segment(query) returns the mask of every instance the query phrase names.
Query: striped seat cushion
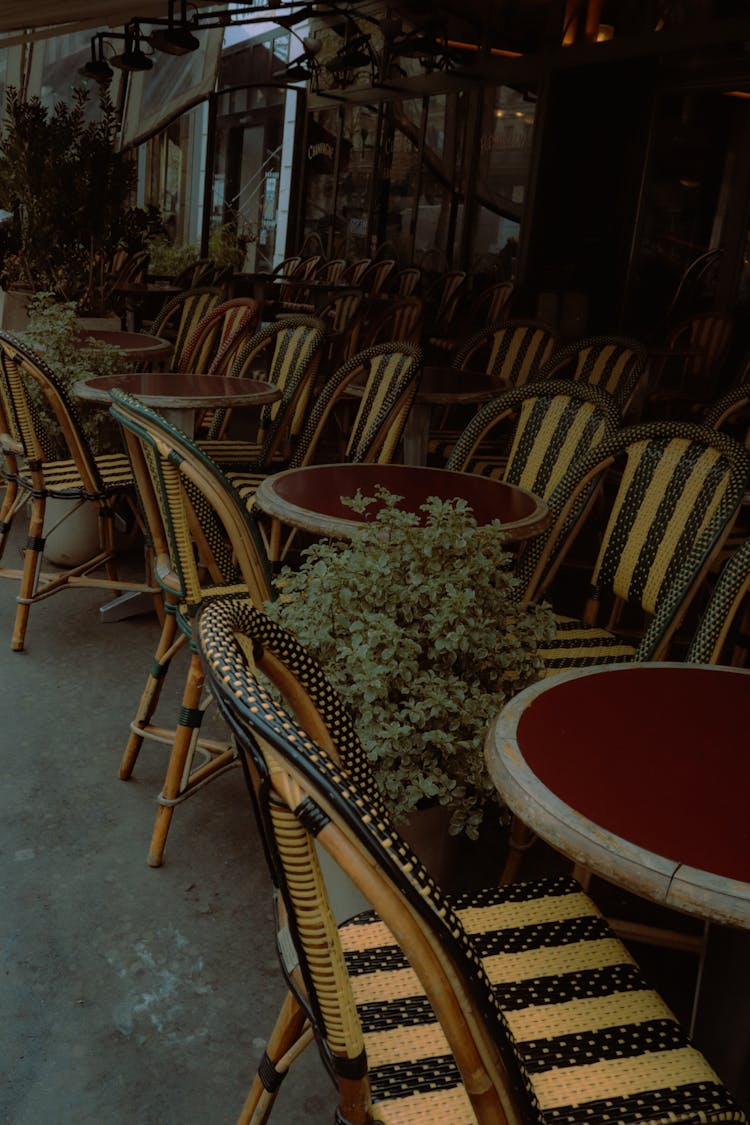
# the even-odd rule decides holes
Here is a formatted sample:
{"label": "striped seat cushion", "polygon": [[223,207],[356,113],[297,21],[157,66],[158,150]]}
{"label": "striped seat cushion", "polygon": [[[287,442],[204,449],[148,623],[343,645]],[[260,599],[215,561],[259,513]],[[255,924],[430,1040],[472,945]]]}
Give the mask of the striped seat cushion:
{"label": "striped seat cushion", "polygon": [[[102,479],[103,489],[101,494],[87,492],[84,488],[84,483],[75,462],[71,460],[63,460],[46,462],[43,467],[45,486],[50,496],[69,497],[109,495],[134,486],[134,480],[129,460],[125,454],[111,453],[96,456],[95,461]],[[34,486],[30,473],[22,467],[16,477],[24,489],[32,490]]]}
{"label": "striped seat cushion", "polygon": [[587,626],[573,618],[555,615],[556,633],[554,638],[549,644],[540,646],[539,653],[544,662],[547,676],[566,668],[585,667],[602,663],[618,663],[635,660],[636,648],[601,627]]}
{"label": "striped seat cushion", "polygon": [[[632,958],[574,879],[564,876],[553,879],[519,883],[454,897],[451,903],[481,957],[509,1030],[512,1046],[538,1122],[548,1125],[655,1123],[741,1121],[745,1118],[702,1055],[692,1047],[666,1004],[646,983]],[[477,1122],[442,1031],[412,971],[387,928],[373,912],[366,912],[343,924],[339,931],[365,1036],[374,1106],[391,1125],[408,1125],[423,1121],[470,1125]]]}

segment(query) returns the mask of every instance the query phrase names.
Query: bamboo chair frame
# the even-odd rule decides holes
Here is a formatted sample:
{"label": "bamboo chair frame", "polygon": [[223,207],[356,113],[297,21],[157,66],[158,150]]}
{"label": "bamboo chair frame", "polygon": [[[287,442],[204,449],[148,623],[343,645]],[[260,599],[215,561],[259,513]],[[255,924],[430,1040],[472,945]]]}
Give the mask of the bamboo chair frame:
{"label": "bamboo chair frame", "polygon": [[746,665],[750,644],[750,538],[747,538],[724,563],[692,639],[685,658],[688,662],[712,664],[725,663],[736,666]]}
{"label": "bamboo chair frame", "polygon": [[484,329],[468,339],[456,353],[453,362],[455,367],[466,369],[476,369],[475,360],[486,351],[486,357],[480,360],[481,370],[509,387],[521,386],[536,375],[552,354],[558,342],[557,334],[544,322],[531,319],[513,319]]}
{"label": "bamboo chair frame", "polygon": [[[192,640],[193,621],[198,608],[206,599],[239,590],[261,604],[270,597],[270,576],[261,539],[251,516],[218,467],[212,464],[189,438],[129,394],[113,390],[111,412],[122,428],[153,553],[155,577],[164,597],[165,612],[161,634],[120,765],[119,775],[124,781],[131,777],[145,737],[171,747],[149,851],[149,866],[161,866],[174,808],[237,762],[232,742],[200,738],[200,727],[209,699],[203,697],[205,677]],[[174,727],[165,728],[154,720],[167,673],[176,654],[187,645],[191,651],[179,717]]]}
{"label": "bamboo chair frame", "polygon": [[[222,291],[219,287],[203,286],[186,290],[168,300],[152,322],[150,329],[152,334],[164,337],[173,341],[173,350],[167,364],[169,370],[180,371],[185,351],[197,326],[222,300]],[[143,363],[142,369],[147,369],[149,364]]]}
{"label": "bamboo chair frame", "polygon": [[[471,1125],[538,1125],[553,1120],[568,1125],[590,1120],[603,1101],[612,1120],[630,1119],[631,1104],[644,1125],[663,1121],[663,1096],[676,1123],[742,1119],[742,1114],[700,1054],[691,1047],[663,1002],[640,978],[637,967],[575,882],[564,878],[447,899],[392,827],[349,717],[318,666],[287,633],[243,599],[227,598],[205,604],[196,622],[198,643],[217,702],[237,741],[278,904],[279,952],[289,992],[239,1119],[240,1125],[260,1125],[268,1120],[283,1073],[313,1034],[338,1090],[337,1122],[449,1122]],[[337,926],[329,904],[314,841],[335,860],[375,909]],[[607,975],[615,969],[611,1035],[630,1049],[612,1054],[597,1038],[602,1022],[578,1013],[578,1000],[586,995],[584,964]],[[402,956],[411,971],[408,993],[378,982],[377,992],[356,977],[359,952],[368,949],[368,971],[395,972]],[[685,1069],[673,1076],[653,1038],[639,1036],[657,1021]],[[578,954],[567,942],[563,917],[581,925],[590,953]],[[535,1055],[549,1043],[556,1065],[535,1070]],[[257,673],[267,677],[287,702],[282,707],[262,686]],[[603,1079],[586,1084],[592,1059],[606,1064]],[[379,997],[392,998],[385,1025],[375,1015]],[[529,936],[547,921],[555,927],[549,938]],[[384,1035],[388,1042],[386,1089],[381,1074]],[[533,1021],[531,1036],[520,1031],[526,1006]],[[647,1068],[645,1081],[634,1070],[630,1050]],[[573,910],[560,915],[560,894]],[[568,1001],[576,1029],[566,1027]]]}
{"label": "bamboo chair frame", "polygon": [[604,335],[580,339],[555,350],[536,376],[539,380],[570,378],[600,387],[614,397],[625,417],[647,373],[649,360],[647,348],[638,341],[628,337]]}
{"label": "bamboo chair frame", "polygon": [[[95,455],[82,427],[76,407],[62,383],[41,357],[6,332],[0,332],[0,446],[4,459],[5,494],[0,509],[0,558],[4,552],[15,517],[30,502],[28,532],[21,569],[2,567],[0,577],[20,582],[11,642],[13,651],[23,651],[31,607],[63,589],[85,586],[118,592],[135,591],[159,594],[151,584],[122,581],[117,574],[114,526],[118,505],[126,504],[128,512],[137,518],[134,477],[124,451]],[[71,499],[78,506],[94,505],[98,519],[98,546],[92,558],[59,572],[43,572],[47,502],[49,498]],[[34,387],[53,411],[68,452],[63,460],[55,455],[39,422],[29,392]]]}

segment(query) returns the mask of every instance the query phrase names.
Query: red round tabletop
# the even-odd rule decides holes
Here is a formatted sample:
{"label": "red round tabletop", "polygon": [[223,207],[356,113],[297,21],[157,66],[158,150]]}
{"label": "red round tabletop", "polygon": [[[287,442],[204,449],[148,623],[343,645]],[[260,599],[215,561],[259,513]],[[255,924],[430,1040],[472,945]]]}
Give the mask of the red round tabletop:
{"label": "red round tabletop", "polygon": [[281,393],[277,386],[261,380],[168,372],[131,372],[109,376],[101,376],[75,384],[75,393],[79,398],[109,404],[109,390],[116,388],[135,395],[154,408],[195,408],[228,405],[253,405],[276,401]]}
{"label": "red round tabletop", "polygon": [[288,524],[321,534],[348,538],[365,522],[374,518],[379,506],[375,503],[364,514],[356,513],[344,504],[342,498],[354,497],[358,490],[364,496],[374,496],[378,485],[403,498],[399,505],[415,512],[432,495],[444,500],[458,498],[466,500],[480,525],[498,519],[511,539],[523,539],[540,532],[548,518],[546,504],[526,490],[481,476],[410,465],[356,464],[311,465],[277,474],[262,480],[254,499],[262,510]]}
{"label": "red round tabletop", "polygon": [[520,693],[504,708],[491,727],[486,744],[487,763],[498,790],[522,820],[561,851],[614,882],[659,901],[696,914],[750,928],[750,817],[747,812],[747,795],[750,790],[750,757],[745,719],[750,709],[750,671],[684,664],[654,663],[574,670],[548,678]]}
{"label": "red round tabletop", "polygon": [[96,342],[118,347],[134,361],[147,360],[157,360],[171,354],[174,344],[169,340],[148,333],[105,329],[84,329],[81,333],[83,340],[92,339]]}

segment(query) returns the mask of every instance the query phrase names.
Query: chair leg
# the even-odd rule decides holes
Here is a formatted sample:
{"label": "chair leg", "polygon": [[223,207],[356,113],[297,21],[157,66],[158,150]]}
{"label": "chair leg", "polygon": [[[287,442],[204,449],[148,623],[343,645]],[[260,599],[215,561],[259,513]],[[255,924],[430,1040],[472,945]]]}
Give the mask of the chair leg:
{"label": "chair leg", "polygon": [[[169,762],[152,836],[148,860],[149,866],[160,867],[175,805],[197,790],[201,785],[224,770],[240,763],[232,743],[219,743],[198,739],[203,713],[201,706],[205,677],[199,655],[192,652],[180,710],[179,720],[174,732]],[[192,763],[196,748],[208,754],[209,760],[193,770]]]}
{"label": "chair leg", "polygon": [[292,1063],[312,1041],[312,1032],[306,1021],[305,1015],[292,993],[288,992],[267,1045],[256,1075],[236,1125],[263,1125],[268,1120],[280,1086]]}
{"label": "chair leg", "polygon": [[11,647],[12,651],[23,651],[31,603],[36,591],[42,560],[44,542],[43,531],[46,504],[43,497],[36,496],[32,499],[28,530],[28,535],[23,557],[23,563],[19,593],[17,597],[17,607],[12,636]]}
{"label": "chair leg", "polygon": [[501,884],[511,883],[517,878],[523,856],[536,839],[536,835],[519,818],[514,816],[512,820],[508,843],[509,849],[501,875]]}
{"label": "chair leg", "polygon": [[158,705],[163,685],[173,657],[184,645],[187,639],[183,634],[179,634],[176,641],[177,623],[174,612],[167,612],[163,621],[162,630],[154,657],[152,667],[139,703],[136,715],[131,725],[131,733],[119,766],[119,777],[123,780],[129,779],[135,766],[147,730]]}

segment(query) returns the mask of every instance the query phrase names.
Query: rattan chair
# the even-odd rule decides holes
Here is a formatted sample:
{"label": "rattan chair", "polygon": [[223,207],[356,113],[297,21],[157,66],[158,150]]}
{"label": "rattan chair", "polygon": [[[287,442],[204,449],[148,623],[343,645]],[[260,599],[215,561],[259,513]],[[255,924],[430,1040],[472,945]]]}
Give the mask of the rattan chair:
{"label": "rattan chair", "polygon": [[295,447],[308,412],[325,341],[325,324],[317,318],[293,315],[267,325],[243,342],[235,354],[228,373],[230,377],[247,377],[264,379],[277,386],[282,392],[280,399],[262,408],[253,439],[235,438],[228,434],[232,410],[218,409],[214,413],[208,437],[200,446],[217,463],[261,471],[267,469],[273,464],[280,468],[287,463]]}
{"label": "rattan chair", "polygon": [[457,351],[452,363],[456,368],[482,371],[510,387],[520,386],[535,377],[552,354],[558,342],[555,332],[542,321],[517,319],[492,326],[475,334]]}
{"label": "rattan chair", "polygon": [[636,340],[626,337],[603,335],[577,340],[554,351],[535,377],[541,379],[551,379],[570,378],[600,387],[613,396],[617,401],[623,414],[626,414],[646,373],[648,366],[648,350]]}
{"label": "rattan chair", "polygon": [[[161,336],[173,341],[173,351],[165,365],[168,370],[177,371],[181,370],[184,354],[194,331],[202,319],[222,302],[222,290],[217,287],[204,286],[183,291],[167,301],[161,311],[153,320],[149,330],[154,335]],[[144,364],[142,368],[146,369],[148,365]]]}
{"label": "rattan chair", "polygon": [[[207,676],[239,748],[274,887],[280,960],[289,991],[239,1119],[240,1125],[267,1122],[280,1085],[290,1065],[314,1036],[336,1088],[336,1121],[401,1125],[439,1122],[454,1125],[582,1125],[583,1121],[703,1123],[743,1119],[743,1114],[591,902],[572,879],[560,877],[447,898],[396,831],[376,789],[351,719],[319,668],[290,635],[245,601],[229,598],[206,603],[198,616],[197,637]],[[375,908],[336,925],[316,848],[331,856]],[[283,697],[281,705],[258,676],[267,677]]]}
{"label": "rattan chair", "polygon": [[[131,726],[131,733],[120,763],[119,778],[130,779],[145,737],[171,747],[148,857],[149,866],[161,865],[174,808],[237,762],[232,742],[200,738],[200,727],[209,699],[203,696],[204,675],[191,637],[196,610],[207,599],[234,590],[248,595],[259,605],[270,597],[269,572],[260,535],[248,511],[219,469],[209,461],[189,438],[130,395],[118,390],[112,392],[112,413],[122,427],[153,552],[153,574],[163,594],[165,611],[161,634]],[[165,679],[175,655],[187,645],[191,651],[180,711],[174,726],[167,728],[154,721]]]}
{"label": "rattan chair", "polygon": [[[557,637],[542,653],[549,674],[561,669],[607,662],[664,659],[673,637],[732,526],[750,479],[750,456],[737,442],[715,431],[689,423],[658,422],[627,427],[606,438],[573,463],[547,499],[553,523],[545,533],[530,542],[520,560],[519,575],[527,600],[545,596],[562,563],[587,524],[586,515],[595,512],[594,548],[586,566],[584,603],[578,614],[559,616]],[[635,611],[636,621],[626,620]]]}
{"label": "rattan chair", "polygon": [[[356,378],[362,385],[362,394],[353,418],[349,419],[345,432],[334,431],[337,459],[352,462],[389,464],[398,450],[410,408],[416,394],[422,363],[422,352],[410,344],[397,342],[375,346],[359,353],[340,367],[320,389],[289,468],[298,468],[312,463],[331,421],[336,406],[341,404],[347,388]],[[252,506],[254,495],[265,474],[228,471],[227,475],[248,507]],[[293,531],[281,547],[279,526],[274,525],[267,552],[274,562],[284,558],[295,536]]]}
{"label": "rattan chair", "polygon": [[734,321],[731,316],[718,313],[704,313],[694,315],[673,327],[668,336],[665,347],[659,350],[652,361],[649,390],[645,407],[651,416],[688,416],[695,413],[696,408],[715,399],[720,389],[724,364],[728,356],[734,332]]}
{"label": "rattan chair", "polygon": [[445,353],[455,352],[472,336],[488,327],[509,320],[510,307],[515,290],[515,284],[511,281],[499,281],[485,288],[468,300],[464,311],[459,310],[453,324],[452,330],[443,335],[438,334],[430,339],[431,344]]}
{"label": "rattan chair", "polygon": [[489,476],[520,486],[543,498],[547,498],[574,461],[619,427],[621,418],[614,399],[599,388],[562,379],[530,383],[507,392],[483,406],[458,440],[446,464],[446,469]]}
{"label": "rattan chair", "polygon": [[747,666],[750,649],[750,538],[747,538],[725,562],[691,640],[685,659],[693,663],[727,664],[738,666]]}
{"label": "rattan chair", "polygon": [[203,373],[215,375],[227,375],[230,368],[232,356],[240,339],[252,335],[257,328],[260,315],[260,305],[253,298],[234,298],[217,305],[197,323],[185,344],[179,366],[177,370],[188,373]]}
{"label": "rattan chair", "polygon": [[[21,571],[3,566],[0,576],[20,582],[11,646],[14,651],[23,651],[31,607],[61,590],[84,586],[120,591],[154,590],[145,583],[124,582],[117,576],[114,532],[117,509],[130,518],[135,514],[135,487],[131,469],[123,450],[97,455],[92,449],[80,421],[78,410],[63,384],[40,356],[6,332],[0,332],[0,449],[4,457],[2,474],[6,483],[0,513],[0,557],[4,554],[15,517],[28,506],[28,530]],[[81,507],[92,506],[98,518],[98,544],[91,558],[55,573],[43,571],[49,498],[69,499],[73,507],[66,519]],[[35,394],[52,413],[65,448],[62,457],[51,443],[35,405]]]}
{"label": "rattan chair", "polygon": [[362,328],[361,337],[366,347],[393,341],[408,341],[418,346],[421,338],[424,308],[424,303],[420,297],[405,297],[401,298],[391,298],[381,303],[379,307],[373,310],[367,324]]}

